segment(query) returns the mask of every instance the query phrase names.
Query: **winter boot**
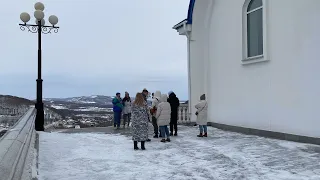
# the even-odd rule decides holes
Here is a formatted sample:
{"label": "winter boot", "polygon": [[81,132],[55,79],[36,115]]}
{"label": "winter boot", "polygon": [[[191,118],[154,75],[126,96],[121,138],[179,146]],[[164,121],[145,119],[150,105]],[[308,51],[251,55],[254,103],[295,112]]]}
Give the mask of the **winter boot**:
{"label": "winter boot", "polygon": [[157,134],[152,137],[154,138],[158,138],[158,135]]}
{"label": "winter boot", "polygon": [[173,136],[173,133],[171,131],[170,136]]}
{"label": "winter boot", "polygon": [[207,137],[207,132],[205,132],[203,136],[203,137]]}
{"label": "winter boot", "polygon": [[170,138],[167,138],[166,141],[169,142],[171,141]]}
{"label": "winter boot", "polygon": [[166,139],[161,139],[163,140],[159,141],[165,143],[166,141]]}
{"label": "winter boot", "polygon": [[203,133],[199,133],[201,134],[197,135],[197,137],[203,137]]}
{"label": "winter boot", "polygon": [[174,136],[177,136],[177,132],[176,133],[175,131]]}
{"label": "winter boot", "polygon": [[147,139],[147,142],[150,142],[151,140],[152,139]]}
{"label": "winter boot", "polygon": [[134,150],[139,150],[138,146],[138,142],[136,141],[134,141]]}
{"label": "winter boot", "polygon": [[145,147],[145,141],[141,141],[141,148],[142,150],[146,150]]}

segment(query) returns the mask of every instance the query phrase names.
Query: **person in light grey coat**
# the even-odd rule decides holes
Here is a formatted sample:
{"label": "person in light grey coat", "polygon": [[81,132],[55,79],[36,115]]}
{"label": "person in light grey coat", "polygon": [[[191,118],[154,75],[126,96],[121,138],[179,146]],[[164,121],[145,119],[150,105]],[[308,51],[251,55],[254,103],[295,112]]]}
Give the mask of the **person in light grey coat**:
{"label": "person in light grey coat", "polygon": [[205,94],[204,94],[200,96],[200,102],[195,105],[196,110],[197,109],[196,113],[197,117],[197,124],[199,125],[200,135],[199,133],[198,137],[207,137],[207,111],[208,107],[206,99]]}
{"label": "person in light grey coat", "polygon": [[134,150],[138,150],[138,142],[141,142],[141,149],[144,150],[145,150],[145,141],[149,140],[148,139],[148,127],[149,117],[147,104],[142,94],[143,93],[137,93],[135,100],[132,105],[132,135],[133,137],[132,138],[134,142]]}
{"label": "person in light grey coat", "polygon": [[131,117],[131,110],[132,112],[131,108],[132,104],[130,96],[128,92],[125,92],[125,96],[122,101],[123,103],[123,125],[124,129],[126,124],[127,123],[128,128],[130,123]]}
{"label": "person in light grey coat", "polygon": [[[166,94],[162,94],[161,97],[160,101],[161,101],[158,105],[157,111],[156,114],[157,123],[159,127],[161,132],[162,138],[161,142],[170,142],[170,135],[168,127],[169,123],[170,125],[171,111],[171,107],[169,103],[167,101],[167,96]],[[167,137],[167,139],[164,138]]]}

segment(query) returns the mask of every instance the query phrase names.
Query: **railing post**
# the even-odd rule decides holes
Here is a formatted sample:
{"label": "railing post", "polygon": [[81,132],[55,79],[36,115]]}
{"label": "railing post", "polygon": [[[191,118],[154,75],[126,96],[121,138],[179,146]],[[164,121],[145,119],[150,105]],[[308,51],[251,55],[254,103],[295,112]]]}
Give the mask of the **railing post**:
{"label": "railing post", "polygon": [[178,123],[181,124],[188,123],[188,118],[189,120],[188,113],[188,105],[186,104],[182,104],[179,106],[178,113]]}
{"label": "railing post", "polygon": [[178,111],[178,124],[182,124],[182,115],[181,106],[179,106]]}
{"label": "railing post", "polygon": [[187,124],[188,121],[188,107],[187,105],[184,109],[184,119]]}
{"label": "railing post", "polygon": [[190,100],[187,105],[188,115],[188,120],[187,118],[188,123],[191,123],[191,116],[192,116],[190,111],[188,111],[192,109],[188,107],[191,105],[189,104]]}
{"label": "railing post", "polygon": [[178,124],[181,124],[181,108],[179,106],[178,111]]}

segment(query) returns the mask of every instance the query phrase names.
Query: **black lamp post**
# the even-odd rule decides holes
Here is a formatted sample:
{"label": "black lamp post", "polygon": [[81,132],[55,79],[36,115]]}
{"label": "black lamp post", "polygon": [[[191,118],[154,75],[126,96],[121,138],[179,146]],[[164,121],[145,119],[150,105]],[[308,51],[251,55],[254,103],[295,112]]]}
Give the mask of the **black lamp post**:
{"label": "black lamp post", "polygon": [[22,20],[23,24],[19,24],[21,30],[28,30],[28,32],[34,33],[38,33],[38,77],[36,81],[37,81],[37,98],[35,106],[36,110],[37,110],[35,122],[35,129],[38,131],[44,131],[44,107],[42,97],[42,82],[43,82],[41,74],[41,41],[41,34],[48,34],[52,31],[57,34],[59,27],[54,26],[58,23],[58,19],[56,15],[52,15],[48,18],[49,22],[53,25],[49,26],[45,26],[44,14],[43,9],[44,11],[44,5],[40,2],[38,2],[34,5],[35,9],[34,16],[36,19],[36,24],[28,24],[26,23],[30,20],[30,16],[28,13],[24,12],[20,14],[20,19]]}

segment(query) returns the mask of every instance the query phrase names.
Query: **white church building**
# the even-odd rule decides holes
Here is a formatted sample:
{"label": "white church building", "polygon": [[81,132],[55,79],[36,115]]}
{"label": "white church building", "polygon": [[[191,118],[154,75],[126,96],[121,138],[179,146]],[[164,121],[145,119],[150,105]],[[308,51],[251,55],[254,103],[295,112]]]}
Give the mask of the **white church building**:
{"label": "white church building", "polygon": [[320,0],[190,0],[187,18],[173,27],[182,35],[187,36],[189,84],[189,110],[192,122],[196,119],[194,106],[199,100],[200,95],[206,94],[208,105],[208,120],[213,126],[232,130],[239,130],[251,134],[259,134],[284,139],[320,144],[320,12]]}

